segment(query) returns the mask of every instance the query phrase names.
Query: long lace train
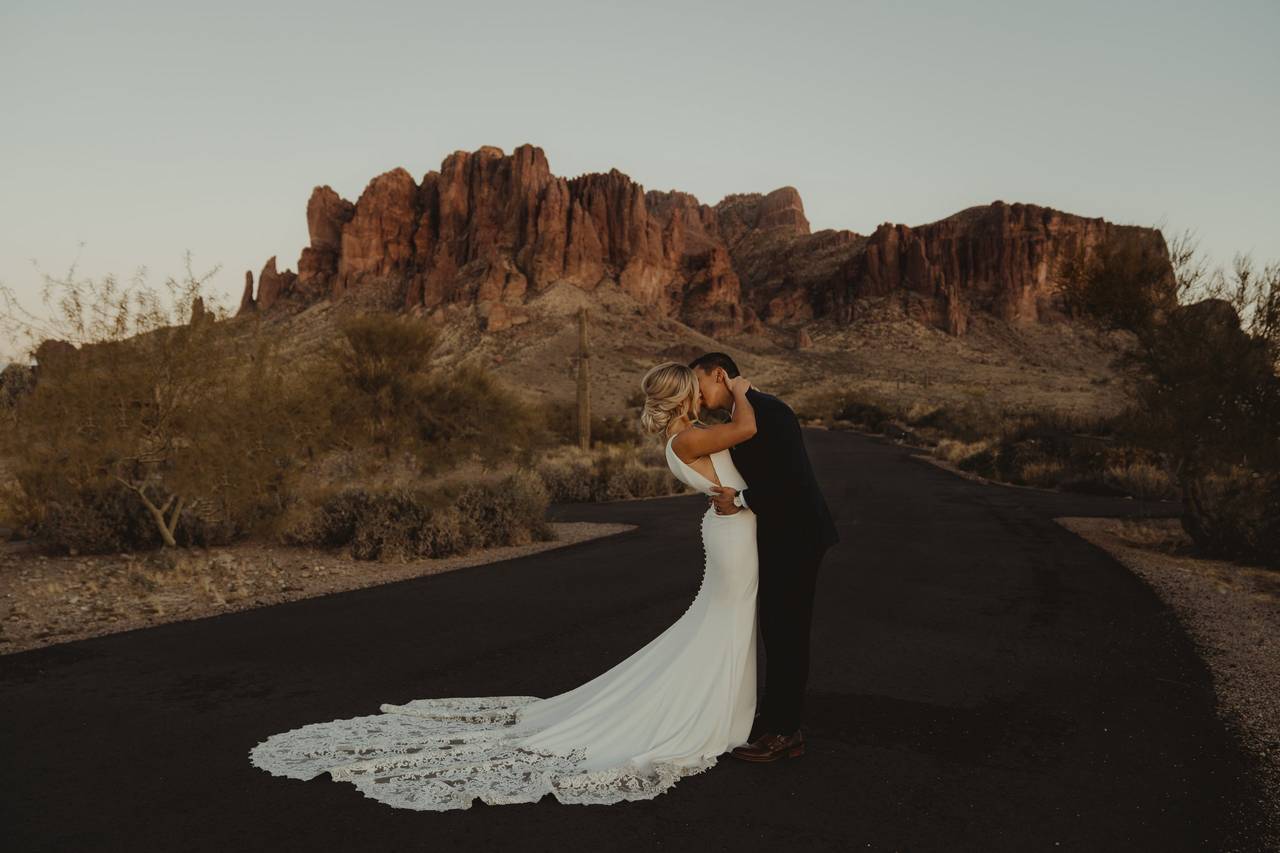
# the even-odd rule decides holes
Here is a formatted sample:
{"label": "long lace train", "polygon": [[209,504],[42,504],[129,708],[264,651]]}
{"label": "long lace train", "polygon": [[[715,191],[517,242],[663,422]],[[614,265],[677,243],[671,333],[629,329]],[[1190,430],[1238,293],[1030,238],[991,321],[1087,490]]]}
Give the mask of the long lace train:
{"label": "long lace train", "polygon": [[631,763],[603,770],[583,769],[585,750],[580,748],[564,754],[518,744],[519,714],[524,705],[542,700],[529,696],[420,699],[402,705],[382,704],[380,714],[312,724],[269,737],[250,751],[251,764],[274,774],[307,781],[328,770],[335,781],[348,781],[366,796],[400,808],[420,810],[468,809],[476,798],[489,805],[537,802],[548,793],[564,804],[603,804],[656,797],[684,777],[701,772],[717,764],[715,756],[688,764],[657,762],[645,767]]}
{"label": "long lace train", "polygon": [[[381,704],[382,713],[310,724],[268,737],[249,750],[251,764],[276,775],[306,780],[328,771],[334,780],[350,782],[366,796],[396,807],[420,810],[468,809],[477,798],[490,805],[536,802],[548,793],[565,804],[601,804],[655,798],[684,777],[711,769],[719,755],[747,741],[756,704],[757,561],[754,514],[747,510],[723,517],[708,509],[701,522],[705,560],[701,587],[684,614],[645,646],[592,680],[553,697],[503,696],[416,699],[403,705]],[[667,455],[674,474],[704,492],[712,483],[676,457],[668,441]],[[721,481],[738,489],[744,485],[726,450],[710,457]]]}

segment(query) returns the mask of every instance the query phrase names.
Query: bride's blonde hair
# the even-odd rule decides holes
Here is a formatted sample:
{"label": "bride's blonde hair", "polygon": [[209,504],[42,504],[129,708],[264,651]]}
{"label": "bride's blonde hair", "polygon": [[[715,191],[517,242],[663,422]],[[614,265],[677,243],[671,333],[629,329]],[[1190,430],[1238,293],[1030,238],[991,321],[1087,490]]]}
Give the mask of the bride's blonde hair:
{"label": "bride's blonde hair", "polygon": [[665,432],[670,422],[687,411],[693,418],[698,390],[697,378],[692,369],[678,362],[665,362],[655,366],[647,372],[641,382],[641,388],[645,396],[644,406],[640,418],[641,427],[647,433],[656,434]]}

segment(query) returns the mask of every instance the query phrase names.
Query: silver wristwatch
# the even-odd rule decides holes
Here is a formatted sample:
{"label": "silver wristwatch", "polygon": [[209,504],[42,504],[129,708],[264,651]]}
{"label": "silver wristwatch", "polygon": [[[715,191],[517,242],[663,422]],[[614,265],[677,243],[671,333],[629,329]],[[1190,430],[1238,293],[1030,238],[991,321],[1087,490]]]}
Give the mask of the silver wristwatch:
{"label": "silver wristwatch", "polygon": [[733,505],[740,508],[744,508],[746,505],[742,497],[742,493],[740,491],[736,493],[733,501]]}

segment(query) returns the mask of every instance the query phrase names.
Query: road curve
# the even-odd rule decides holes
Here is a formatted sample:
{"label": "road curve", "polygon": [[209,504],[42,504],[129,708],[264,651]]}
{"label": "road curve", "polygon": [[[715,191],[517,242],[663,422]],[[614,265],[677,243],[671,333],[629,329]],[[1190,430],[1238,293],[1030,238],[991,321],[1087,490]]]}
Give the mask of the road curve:
{"label": "road curve", "polygon": [[246,751],[267,735],[310,722],[375,713],[380,704],[421,697],[555,694],[582,683],[638,649],[683,612],[700,581],[699,496],[553,508],[557,519],[623,521],[640,525],[629,533],[499,563],[370,588],[69,643],[0,658],[0,820],[7,850],[407,850],[411,849],[628,850],[902,849],[917,850],[1257,850],[1258,791],[1250,760],[1215,715],[1209,674],[1175,617],[1142,582],[1100,550],[1054,524],[1054,515],[1175,515],[1170,505],[1060,494],[973,482],[913,458],[914,450],[853,433],[806,430],[806,441],[843,537],[819,574],[805,730],[810,752],[800,760],[753,766],[728,759],[652,801],[584,807],[553,802],[436,813],[393,810],[324,775],[307,783],[273,777],[249,764]]}

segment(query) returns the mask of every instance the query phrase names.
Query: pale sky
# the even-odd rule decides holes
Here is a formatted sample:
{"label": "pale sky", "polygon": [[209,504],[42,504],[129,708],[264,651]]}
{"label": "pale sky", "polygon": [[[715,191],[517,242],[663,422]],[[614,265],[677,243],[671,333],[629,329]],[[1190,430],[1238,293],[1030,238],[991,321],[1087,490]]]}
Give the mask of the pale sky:
{"label": "pale sky", "polygon": [[271,255],[292,269],[307,239],[305,205],[313,187],[327,183],[353,202],[371,177],[401,165],[419,179],[452,151],[494,144],[507,152],[526,141],[544,148],[554,173],[569,176],[616,167],[649,189],[681,189],[712,205],[726,194],[797,186],[813,227],[871,232],[882,221],[919,225],[994,199],[1034,203],[1122,223],[1196,229],[1213,262],[1228,263],[1234,251],[1252,251],[1258,264],[1280,259],[1280,171],[1274,151],[1280,135],[1280,1],[1152,2],[771,2],[559,2],[413,3],[77,2],[0,0],[0,280],[39,311],[40,269],[60,275],[78,255],[81,275],[129,274],[144,265],[154,286],[181,272],[183,251],[192,250],[197,273],[222,264],[210,287],[235,307],[247,268],[257,272]]}

